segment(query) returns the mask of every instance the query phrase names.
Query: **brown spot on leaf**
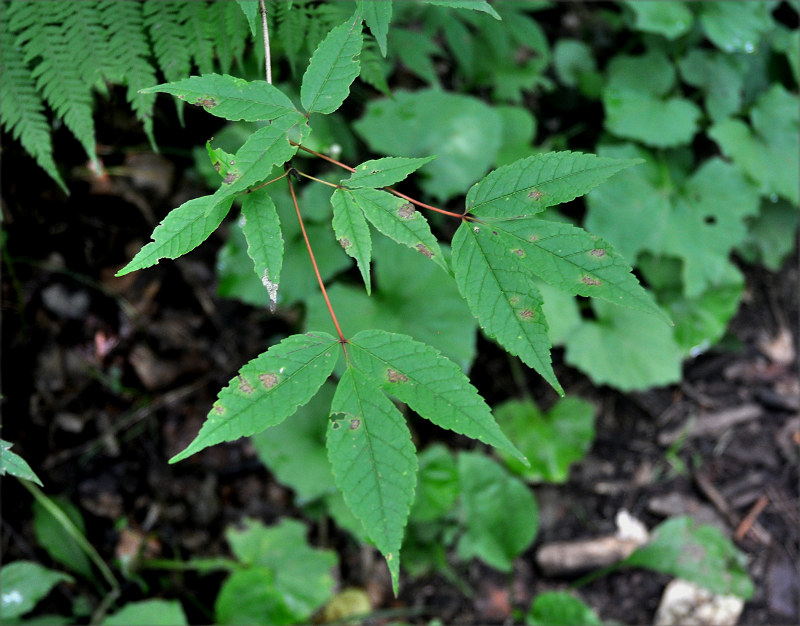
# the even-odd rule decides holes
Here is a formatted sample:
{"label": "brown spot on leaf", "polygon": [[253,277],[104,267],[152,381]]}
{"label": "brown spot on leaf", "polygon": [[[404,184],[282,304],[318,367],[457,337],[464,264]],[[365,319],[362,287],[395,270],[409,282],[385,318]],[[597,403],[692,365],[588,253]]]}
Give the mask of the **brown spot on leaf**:
{"label": "brown spot on leaf", "polygon": [[278,384],[278,380],[277,376],[273,373],[266,373],[258,375],[258,377],[262,384],[266,389],[270,389],[274,387]]}
{"label": "brown spot on leaf", "polygon": [[592,255],[599,258],[605,256],[606,252],[604,249],[594,249],[589,253]]}
{"label": "brown spot on leaf", "polygon": [[402,219],[409,219],[413,217],[416,211],[412,203],[405,203],[399,207],[397,211],[398,216]]}
{"label": "brown spot on leaf", "polygon": [[196,100],[194,104],[206,108],[218,106],[216,102],[213,98],[201,98]]}
{"label": "brown spot on leaf", "polygon": [[223,183],[229,185],[233,183],[238,177],[235,172],[228,172],[224,178]]}
{"label": "brown spot on leaf", "polygon": [[238,375],[239,383],[239,389],[245,393],[249,395],[253,393],[253,388],[249,381],[241,375]]}
{"label": "brown spot on leaf", "polygon": [[544,193],[536,189],[534,189],[529,192],[528,197],[536,201],[540,200],[544,195]]}
{"label": "brown spot on leaf", "polygon": [[424,255],[428,258],[432,258],[433,254],[432,253],[425,245],[420,243],[415,246],[416,250],[423,254]]}
{"label": "brown spot on leaf", "polygon": [[352,245],[352,244],[348,238],[344,237],[338,240],[339,243],[342,248],[346,250],[348,248]]}
{"label": "brown spot on leaf", "polygon": [[354,418],[350,420],[349,426],[350,430],[356,430],[360,427],[361,423],[361,419]]}
{"label": "brown spot on leaf", "polygon": [[221,166],[220,162],[215,162],[213,165],[214,169],[218,172],[220,171],[220,166]]}
{"label": "brown spot on leaf", "polygon": [[585,276],[582,278],[582,282],[587,285],[592,286],[597,286],[602,284],[600,280],[594,278],[589,276]]}
{"label": "brown spot on leaf", "polygon": [[528,241],[532,242],[530,243],[535,243],[539,240],[539,236],[535,234],[533,234],[528,236]]}
{"label": "brown spot on leaf", "polygon": [[534,313],[532,310],[528,309],[523,309],[525,310],[520,311],[519,316],[520,314],[520,318],[526,321],[532,320],[534,317]]}
{"label": "brown spot on leaf", "polygon": [[392,383],[404,382],[408,382],[408,377],[404,374],[391,368],[387,370],[387,377],[389,382]]}
{"label": "brown spot on leaf", "polygon": [[523,257],[525,256],[525,252],[521,249],[517,248],[518,249],[512,249],[511,252],[519,257]]}
{"label": "brown spot on leaf", "polygon": [[225,410],[223,406],[216,404],[213,406],[213,410],[219,415],[223,414]]}

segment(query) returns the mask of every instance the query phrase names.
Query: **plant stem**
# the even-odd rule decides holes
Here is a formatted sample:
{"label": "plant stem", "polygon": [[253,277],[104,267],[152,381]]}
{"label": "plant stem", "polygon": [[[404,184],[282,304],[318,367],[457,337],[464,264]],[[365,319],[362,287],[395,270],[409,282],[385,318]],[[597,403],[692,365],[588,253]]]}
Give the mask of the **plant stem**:
{"label": "plant stem", "polygon": [[326,155],[313,150],[290,140],[289,143],[299,148],[316,156],[334,164],[353,173],[357,170],[335,159]]}
{"label": "plant stem", "polygon": [[299,223],[314,270],[323,296],[327,305],[329,312],[339,337],[340,343],[344,346],[347,342],[342,332],[330,301],[320,273],[318,267],[304,224],[296,197],[295,191],[290,176],[287,180]]}
{"label": "plant stem", "polygon": [[268,26],[266,5],[264,0],[259,0],[263,29],[265,53],[265,63],[266,79],[267,83],[272,84],[271,57]]}
{"label": "plant stem", "polygon": [[289,172],[288,170],[281,175],[269,181],[263,183],[254,187],[248,189],[240,195],[251,193],[256,190],[260,189],[273,183],[287,176]]}
{"label": "plant stem", "polygon": [[340,185],[323,180],[310,175],[296,169],[294,170],[297,174],[306,178],[314,181],[337,189],[341,189],[343,187]]}
{"label": "plant stem", "polygon": [[[406,200],[417,206],[459,219],[473,220],[470,216],[460,214],[444,210],[431,205],[426,204],[416,200],[402,193],[397,191],[390,187],[385,187],[386,190],[396,196]],[[291,144],[296,146],[301,149],[338,166],[351,172],[355,172],[355,169],[331,157],[308,148],[298,143],[290,141]]]}

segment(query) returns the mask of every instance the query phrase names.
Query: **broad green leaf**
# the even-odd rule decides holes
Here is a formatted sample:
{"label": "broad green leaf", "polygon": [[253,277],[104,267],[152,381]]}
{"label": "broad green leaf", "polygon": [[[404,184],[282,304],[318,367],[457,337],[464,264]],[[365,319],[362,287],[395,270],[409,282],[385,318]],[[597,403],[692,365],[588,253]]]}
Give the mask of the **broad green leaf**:
{"label": "broad green leaf", "polygon": [[496,424],[489,408],[458,366],[431,347],[416,341],[407,336],[376,330],[360,332],[349,341],[348,350],[354,367],[360,370],[377,382],[389,393],[405,403],[423,417],[442,427],[478,440],[513,454],[524,463],[525,458],[506,437]]}
{"label": "broad green leaf", "polygon": [[331,197],[331,204],[333,208],[333,214],[332,225],[337,238],[344,251],[350,256],[355,259],[365,284],[367,294],[371,294],[370,262],[372,251],[372,241],[368,225],[361,208],[352,195],[338,188]]}
{"label": "broad green leaf", "polygon": [[331,407],[332,419],[328,428],[327,445],[335,479],[344,496],[345,501],[363,525],[369,536],[386,559],[391,574],[394,592],[398,592],[399,570],[399,555],[404,529],[414,497],[417,469],[415,450],[405,419],[393,403],[381,391],[379,383],[360,371],[357,364],[348,368],[340,380]]}
{"label": "broad green leaf", "polygon": [[264,81],[249,81],[228,75],[212,74],[204,74],[200,76],[192,76],[185,79],[144,89],[139,93],[169,93],[193,105],[201,106],[208,112],[216,116],[235,121],[240,120],[250,121],[271,120],[297,111],[290,99],[275,86]]}
{"label": "broad green leaf", "polygon": [[582,321],[577,301],[575,297],[537,278],[534,283],[544,299],[542,308],[549,327],[548,332],[552,345],[562,345],[573,329],[580,325]]}
{"label": "broad green leaf", "polygon": [[0,477],[9,474],[27,480],[31,481],[43,487],[42,483],[24,459],[15,453],[11,451],[12,443],[0,439]]}
{"label": "broad green leaf", "polygon": [[636,14],[635,26],[638,30],[650,33],[660,34],[671,40],[676,39],[690,30],[694,22],[694,17],[685,2],[673,0],[661,0],[657,2],[640,2],[628,0],[624,3]]}
{"label": "broad green leaf", "polygon": [[286,626],[300,622],[302,618],[289,606],[281,591],[275,587],[273,572],[269,569],[258,565],[237,571],[225,580],[214,602],[215,624],[237,626],[268,624],[272,626]]}
{"label": "broad green leaf", "polygon": [[699,21],[709,39],[719,48],[727,53],[736,52],[754,53],[758,47],[761,38],[772,29],[774,23],[770,14],[774,5],[768,2],[708,2],[699,5]]}
{"label": "broad green leaf", "polygon": [[210,195],[187,201],[179,207],[172,210],[152,233],[153,241],[144,246],[127,265],[117,272],[116,276],[121,276],[137,270],[155,265],[162,258],[175,259],[197,247],[218,227],[227,214],[233,201],[233,197],[221,198]]}
{"label": "broad green leaf", "polygon": [[381,51],[381,55],[385,57],[387,53],[387,34],[392,15],[392,0],[360,0],[362,14],[366,23],[376,40]]}
{"label": "broad green leaf", "polygon": [[533,142],[536,132],[536,120],[528,109],[519,106],[499,105],[494,108],[500,114],[502,121],[502,128],[501,145],[494,164],[499,167],[510,164],[531,154]]}
{"label": "broad green leaf", "polygon": [[453,266],[458,287],[481,326],[488,336],[495,339],[511,354],[518,355],[524,363],[535,370],[563,396],[563,390],[557,380],[552,368],[547,322],[542,311],[542,298],[533,282],[533,274],[524,263],[515,263],[513,258],[503,247],[503,243],[488,226],[474,226],[464,221],[458,229],[453,239]]}
{"label": "broad green leaf", "polygon": [[290,336],[257,357],[241,368],[238,375],[218,394],[218,398],[197,436],[187,448],[172,458],[169,463],[175,463],[211,445],[251,435],[278,424],[294,413],[297,408],[309,401],[332,372],[340,351],[338,340],[325,333],[317,332]]}
{"label": "broad green leaf", "polygon": [[477,98],[432,89],[413,92],[396,90],[392,98],[370,101],[362,118],[353,125],[356,131],[367,143],[373,152],[392,156],[423,157],[436,154],[438,158],[426,166],[420,177],[419,184],[425,192],[440,201],[462,194],[464,190],[485,174],[494,162],[500,146],[502,134],[502,117],[492,107]]}
{"label": "broad green leaf", "polygon": [[759,216],[749,221],[747,238],[740,246],[738,250],[742,257],[750,263],[759,261],[770,270],[778,272],[796,244],[795,235],[798,230],[798,222],[800,218],[800,212],[797,207],[783,200],[776,202],[762,201]]}
{"label": "broad green leaf", "polygon": [[461,452],[458,456],[458,468],[461,487],[461,509],[460,518],[463,522],[464,532],[458,540],[457,551],[461,559],[479,558],[491,566],[502,571],[511,572],[513,560],[528,548],[537,534],[539,518],[537,505],[533,494],[523,482],[509,474],[492,459],[482,454],[471,452]]}
{"label": "broad green leaf", "polygon": [[734,165],[715,157],[702,164],[687,182],[680,196],[675,199],[663,236],[663,252],[683,258],[682,272],[686,296],[697,296],[709,287],[720,284],[728,266],[730,251],[745,239],[747,232],[745,218],[758,214],[759,204],[758,192]]}
{"label": "broad green leaf", "polygon": [[501,20],[501,17],[486,0],[423,0],[427,4],[452,8],[470,9],[471,10],[487,13],[497,20]]}
{"label": "broad green leaf", "polygon": [[530,626],[602,626],[603,622],[592,609],[569,592],[563,591],[552,591],[538,594],[525,617],[525,625]]}
{"label": "broad green leaf", "polygon": [[[475,320],[451,277],[416,252],[381,237],[373,242],[375,287],[369,297],[361,287],[339,283],[328,288],[328,294],[345,336],[350,337],[361,331],[376,328],[412,336],[417,340],[434,347],[459,365],[463,371],[468,371],[475,357],[477,336]],[[304,327],[335,332],[327,307],[317,287],[317,292],[307,298],[307,314]]]}
{"label": "broad green leaf", "polygon": [[170,601],[157,599],[152,599],[136,602],[130,602],[126,604],[118,611],[106,617],[102,622],[102,626],[185,626],[189,623],[180,603],[174,600]]}
{"label": "broad green leaf", "polygon": [[605,125],[610,132],[620,137],[636,140],[648,145],[660,148],[666,148],[689,144],[697,131],[702,111],[692,102],[682,98],[661,99],[640,91],[608,89],[603,93],[603,104],[606,112]]}
{"label": "broad green leaf", "polygon": [[433,444],[418,454],[419,470],[415,501],[411,510],[410,519],[412,523],[426,522],[435,520],[447,514],[453,506],[458,496],[460,486],[457,467],[455,460],[449,449],[441,444]]}
{"label": "broad green leaf", "polygon": [[[34,530],[38,542],[54,560],[91,581],[94,576],[89,558],[81,546],[56,518],[36,499],[33,504],[34,524]],[[71,502],[58,498],[51,498],[53,505],[61,509],[66,516],[72,521],[78,531],[85,536],[86,532],[84,522],[80,512]]]}
{"label": "broad green leaf", "polygon": [[610,61],[606,70],[607,78],[605,88],[616,91],[632,91],[659,97],[666,96],[674,86],[676,81],[676,72],[674,64],[668,56],[662,51],[654,49],[640,55],[617,55]]}
{"label": "broad green leaf", "polygon": [[619,565],[643,567],[684,579],[702,586],[717,594],[741,596],[745,600],[752,598],[754,588],[746,569],[747,557],[715,527],[705,524],[697,524],[689,517],[677,517],[666,520],[652,531],[649,542],[622,561]]}
{"label": "broad green leaf", "polygon": [[269,295],[270,307],[274,311],[277,300],[284,248],[280,222],[275,205],[270,196],[263,188],[246,195],[242,205],[242,230],[247,241],[248,249],[248,254],[253,261],[255,272]]}
{"label": "broad green leaf", "polygon": [[663,172],[666,168],[644,149],[632,144],[610,146],[598,146],[598,154],[615,158],[638,158],[646,160],[642,165],[622,172],[588,194],[586,200],[588,211],[584,224],[588,231],[599,235],[611,242],[629,264],[636,264],[638,254],[645,250],[658,251],[663,248],[663,234],[670,216],[671,208],[671,191],[663,180]]}
{"label": "broad green leaf", "polygon": [[583,322],[565,341],[566,350],[565,357],[566,362],[587,374],[597,385],[606,384],[622,391],[641,390],[675,383],[681,380],[681,350],[675,341],[672,330],[665,325],[654,323],[652,316],[633,310],[617,307],[595,299],[592,304],[597,320]]}
{"label": "broad green leaf", "polygon": [[249,567],[257,566],[268,569],[272,574],[272,584],[295,615],[295,621],[305,621],[332,596],[334,584],[332,569],[337,563],[337,556],[333,551],[318,549],[310,546],[306,538],[308,529],[304,523],[290,519],[282,519],[276,525],[268,527],[253,519],[245,519],[241,530],[231,527],[226,530],[225,535],[236,558]]}
{"label": "broad green leaf", "polygon": [[358,75],[360,68],[359,56],[361,51],[363,39],[362,32],[362,17],[358,11],[351,19],[331,30],[315,51],[303,76],[301,88],[301,103],[309,114],[313,112],[328,114],[339,108],[349,93],[350,86]]}
{"label": "broad green leaf", "polygon": [[510,400],[495,408],[495,416],[498,423],[530,461],[530,467],[526,467],[514,458],[503,452],[498,453],[511,471],[531,482],[563,483],[568,479],[570,466],[584,457],[594,438],[594,409],[591,404],[576,397],[567,397],[559,401],[548,413],[542,413],[531,400],[522,401]]}
{"label": "broad green leaf", "polygon": [[379,231],[391,239],[416,251],[435,262],[449,272],[447,263],[426,219],[411,203],[384,191],[372,189],[360,189],[348,190],[340,189],[339,191],[360,208],[369,222]]}
{"label": "broad green leaf", "polygon": [[752,128],[739,119],[727,119],[711,127],[707,133],[720,145],[722,152],[759,185],[761,192],[766,196],[779,195],[796,205],[800,202],[800,138],[797,132],[800,116],[797,96],[790,93],[779,84],[775,84],[759,98],[750,113]]}
{"label": "broad green leaf", "polygon": [[10,620],[28,612],[60,582],[74,582],[72,578],[66,574],[49,569],[37,563],[29,561],[16,561],[5,565],[0,570],[0,617],[4,620]]}
{"label": "broad green leaf", "polygon": [[504,248],[506,261],[516,260],[545,281],[572,294],[603,299],[613,303],[655,315],[670,324],[669,318],[656,304],[650,294],[639,284],[625,260],[604,240],[570,224],[530,218],[497,222],[477,227],[496,233]]}
{"label": "broad green leaf", "polygon": [[231,197],[266,179],[276,165],[281,165],[290,159],[297,152],[297,147],[289,143],[289,132],[296,127],[300,128],[301,133],[308,129],[305,117],[299,113],[295,113],[277,118],[267,125],[253,132],[235,155],[235,165],[230,167],[220,187],[213,197],[219,199]]}
{"label": "broad green leaf", "polygon": [[570,87],[576,87],[580,85],[584,76],[596,72],[596,61],[589,45],[580,40],[565,38],[559,38],[555,45],[553,52],[553,63],[556,74],[560,82]]}
{"label": "broad green leaf", "polygon": [[741,57],[714,50],[698,48],[691,48],[678,64],[682,78],[685,82],[704,91],[705,95],[705,108],[712,120],[720,122],[741,109],[744,92],[744,81],[748,66]]}
{"label": "broad green leaf", "polygon": [[388,157],[380,159],[367,161],[357,166],[354,173],[347,179],[341,180],[341,184],[349,188],[379,188],[389,186],[404,179],[410,174],[435,158],[435,156],[421,158]]}
{"label": "broad green leaf", "polygon": [[591,154],[567,152],[546,153],[525,158],[495,170],[469,189],[466,200],[467,211],[479,217],[507,218],[532,215],[541,212],[547,207],[569,201],[584,194],[621,170],[637,164],[637,160],[619,160],[597,157]]}

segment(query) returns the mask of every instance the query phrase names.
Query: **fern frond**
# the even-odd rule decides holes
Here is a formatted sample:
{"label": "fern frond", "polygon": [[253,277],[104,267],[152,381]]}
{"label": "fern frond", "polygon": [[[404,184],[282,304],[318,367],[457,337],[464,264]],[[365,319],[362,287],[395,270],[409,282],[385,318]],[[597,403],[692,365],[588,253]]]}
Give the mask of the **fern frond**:
{"label": "fern frond", "polygon": [[[0,99],[0,123],[23,147],[36,161],[60,186],[68,194],[68,189],[59,173],[53,158],[53,151],[49,124],[44,112],[44,105],[37,92],[32,76],[25,62],[21,50],[14,44],[7,20],[0,20]],[[7,10],[7,4],[2,7]]]}
{"label": "fern frond", "polygon": [[244,50],[251,36],[249,26],[243,12],[235,2],[215,2],[210,6],[213,23],[218,26],[214,31],[215,35],[218,64],[223,73],[229,73],[234,60],[240,68],[242,67]]}
{"label": "fern frond", "polygon": [[213,16],[209,6],[203,1],[193,1],[191,2],[180,2],[181,7],[180,12],[184,25],[183,27],[187,45],[192,54],[193,59],[201,74],[214,72],[215,40],[214,31],[219,25],[212,22]]}
{"label": "fern frond", "polygon": [[7,10],[10,30],[16,34],[14,44],[22,49],[24,62],[33,66],[32,75],[36,82],[36,88],[50,107],[77,138],[95,165],[99,167],[95,151],[95,134],[92,113],[93,98],[91,92],[92,84],[85,81],[86,70],[79,70],[75,59],[85,58],[81,50],[83,43],[79,36],[62,27],[63,23],[69,21],[73,3],[12,2]]}
{"label": "fern frond", "polygon": [[150,47],[146,36],[142,9],[143,5],[135,0],[105,0],[97,4],[100,13],[102,24],[106,31],[107,43],[104,53],[103,73],[110,81],[127,85],[126,97],[137,117],[142,123],[150,142],[154,145],[152,113],[156,94],[142,94],[138,91],[145,87],[151,86],[157,82],[155,71],[150,61]]}

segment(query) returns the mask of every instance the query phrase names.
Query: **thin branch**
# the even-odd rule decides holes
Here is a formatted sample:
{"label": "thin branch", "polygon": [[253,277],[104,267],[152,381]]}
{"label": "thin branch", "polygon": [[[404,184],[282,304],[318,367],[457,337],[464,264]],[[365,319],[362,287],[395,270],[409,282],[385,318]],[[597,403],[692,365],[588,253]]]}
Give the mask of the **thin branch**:
{"label": "thin branch", "polygon": [[353,173],[356,171],[355,169],[322,153],[315,151],[300,144],[290,140],[289,143],[301,149],[327,161],[336,165]]}
{"label": "thin branch", "polygon": [[329,312],[339,337],[340,341],[344,348],[347,342],[342,332],[330,301],[320,273],[318,267],[304,224],[296,197],[294,187],[291,180],[291,177],[287,177],[287,180],[297,216],[310,258],[323,296],[327,305]]}
{"label": "thin branch", "polygon": [[317,178],[299,170],[295,169],[294,170],[297,174],[313,181],[338,189],[344,188],[342,186],[334,183]]}
{"label": "thin branch", "polygon": [[272,84],[271,57],[269,38],[269,34],[267,16],[267,11],[265,3],[265,0],[259,0],[263,29],[265,53],[265,61],[266,79],[267,83]]}

